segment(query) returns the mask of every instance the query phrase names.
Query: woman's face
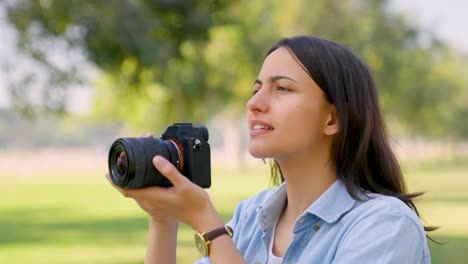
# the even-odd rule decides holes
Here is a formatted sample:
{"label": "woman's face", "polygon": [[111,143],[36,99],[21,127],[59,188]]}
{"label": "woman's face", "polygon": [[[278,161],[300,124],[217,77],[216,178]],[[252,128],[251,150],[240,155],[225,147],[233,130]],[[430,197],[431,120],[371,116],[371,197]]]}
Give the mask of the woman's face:
{"label": "woman's face", "polygon": [[297,154],[310,154],[315,151],[323,150],[323,144],[330,141],[324,140],[329,131],[326,125],[330,123],[330,118],[334,108],[332,104],[328,103],[323,92],[291,54],[288,49],[281,47],[266,57],[254,86],[254,94],[247,103],[247,115],[250,132],[249,152],[256,158],[273,158],[278,161],[285,158],[290,158]]}

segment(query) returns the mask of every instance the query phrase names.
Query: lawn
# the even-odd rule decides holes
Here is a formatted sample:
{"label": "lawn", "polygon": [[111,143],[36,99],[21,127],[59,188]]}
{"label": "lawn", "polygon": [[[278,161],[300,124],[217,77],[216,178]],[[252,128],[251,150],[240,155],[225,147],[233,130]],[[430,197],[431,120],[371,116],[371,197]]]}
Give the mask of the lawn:
{"label": "lawn", "polygon": [[[2,182],[0,196],[0,263],[142,263],[146,248],[147,230],[146,217],[133,201],[124,198],[108,184],[104,178],[105,167],[54,168],[50,166],[42,166],[39,170],[3,169],[0,178]],[[440,245],[430,242],[433,263],[467,263],[466,256],[468,249],[468,162],[436,163],[403,166],[411,190],[422,190],[428,193],[417,202],[426,223],[442,227],[431,235],[434,239],[446,244]],[[227,222],[235,205],[241,200],[268,186],[268,173],[266,165],[260,164],[239,171],[217,167],[213,169],[213,186],[210,191],[214,204]],[[178,263],[191,263],[199,257],[192,241],[193,231],[181,224],[178,241]]]}

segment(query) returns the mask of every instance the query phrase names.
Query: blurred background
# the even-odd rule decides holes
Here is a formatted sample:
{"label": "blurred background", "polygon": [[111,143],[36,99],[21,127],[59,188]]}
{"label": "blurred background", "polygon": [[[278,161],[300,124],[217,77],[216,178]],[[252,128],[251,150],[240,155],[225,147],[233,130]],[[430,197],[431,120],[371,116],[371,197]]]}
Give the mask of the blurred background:
{"label": "blurred background", "polygon": [[[375,79],[394,148],[401,162],[410,190],[427,192],[416,202],[426,224],[442,227],[429,235],[443,245],[429,242],[434,263],[467,263],[468,236],[468,36],[466,32],[468,3],[463,0],[314,0],[266,1],[232,0],[188,1],[178,0],[113,0],[109,1],[73,0],[1,0],[0,5],[0,179],[0,263],[142,263],[146,248],[147,226],[145,215],[132,201],[122,198],[105,180],[108,147],[119,136],[134,136],[148,130],[159,136],[170,123],[182,121],[208,125],[212,150],[213,186],[210,190],[215,205],[226,221],[239,201],[269,186],[268,167],[261,162],[250,158],[246,150],[248,135],[245,119],[245,105],[266,51],[281,37],[297,35],[314,35],[336,41],[350,47],[370,68]],[[182,224],[178,240],[178,263],[192,263],[198,256],[192,241],[192,230]]]}

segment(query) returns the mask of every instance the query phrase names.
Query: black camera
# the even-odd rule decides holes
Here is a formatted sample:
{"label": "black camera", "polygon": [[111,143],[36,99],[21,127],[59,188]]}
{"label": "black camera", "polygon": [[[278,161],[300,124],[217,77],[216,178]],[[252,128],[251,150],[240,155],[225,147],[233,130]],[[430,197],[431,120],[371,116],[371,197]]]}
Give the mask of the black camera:
{"label": "black camera", "polygon": [[190,123],[176,123],[167,128],[160,138],[119,138],[112,145],[110,149],[108,159],[109,173],[114,184],[122,188],[140,188],[148,186],[154,186],[171,187],[172,183],[155,168],[152,162],[154,156],[159,155],[171,162],[182,174],[194,183],[204,188],[209,188],[211,183],[210,148],[208,141],[209,135],[206,126],[194,126]]}

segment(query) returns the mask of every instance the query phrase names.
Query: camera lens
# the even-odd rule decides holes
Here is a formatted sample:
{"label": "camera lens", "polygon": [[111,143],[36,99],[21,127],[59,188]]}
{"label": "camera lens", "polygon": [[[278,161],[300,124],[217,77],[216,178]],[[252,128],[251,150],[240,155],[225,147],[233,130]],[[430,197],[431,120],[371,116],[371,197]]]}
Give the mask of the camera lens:
{"label": "camera lens", "polygon": [[117,171],[121,176],[126,174],[128,166],[127,155],[125,151],[123,151],[117,154],[117,158],[115,162]]}
{"label": "camera lens", "polygon": [[179,168],[180,163],[179,158],[183,155],[179,155],[179,151],[175,143],[166,141],[159,138],[120,138],[113,143],[110,149],[108,160],[109,171],[112,180],[115,185],[124,188],[140,188],[154,185],[166,187],[173,185],[153,166],[152,159],[157,155],[162,156]]}

